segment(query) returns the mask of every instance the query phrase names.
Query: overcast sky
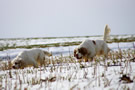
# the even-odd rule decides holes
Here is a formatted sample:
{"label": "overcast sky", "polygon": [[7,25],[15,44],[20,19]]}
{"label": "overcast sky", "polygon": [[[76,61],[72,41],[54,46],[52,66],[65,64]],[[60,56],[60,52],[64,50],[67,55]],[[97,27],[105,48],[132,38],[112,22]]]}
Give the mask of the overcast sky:
{"label": "overcast sky", "polygon": [[6,38],[27,37],[47,37],[68,36],[76,36],[97,35],[103,35],[105,25],[107,24],[110,26],[111,30],[111,34],[135,34],[135,0],[0,0],[0,38]]}

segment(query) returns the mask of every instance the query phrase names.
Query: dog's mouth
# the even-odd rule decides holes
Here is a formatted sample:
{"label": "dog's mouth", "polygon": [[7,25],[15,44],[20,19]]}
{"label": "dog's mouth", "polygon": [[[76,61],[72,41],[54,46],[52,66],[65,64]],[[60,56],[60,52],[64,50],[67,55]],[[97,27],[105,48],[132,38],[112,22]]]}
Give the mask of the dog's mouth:
{"label": "dog's mouth", "polygon": [[83,58],[82,55],[77,54],[73,55],[78,59],[82,59]]}
{"label": "dog's mouth", "polygon": [[82,57],[75,57],[78,59],[82,59]]}

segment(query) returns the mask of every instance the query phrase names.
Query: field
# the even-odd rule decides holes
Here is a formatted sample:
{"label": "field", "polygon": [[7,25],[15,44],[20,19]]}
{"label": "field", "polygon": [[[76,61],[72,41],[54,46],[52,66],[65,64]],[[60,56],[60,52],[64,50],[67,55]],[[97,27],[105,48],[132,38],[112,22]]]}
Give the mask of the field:
{"label": "field", "polygon": [[[73,56],[73,51],[76,46],[82,41],[86,39],[102,39],[102,36],[92,36],[70,37],[63,37],[41,38],[29,38],[7,39],[0,39],[0,90],[134,90],[135,86],[135,35],[111,35],[109,42],[108,40],[108,45],[112,50],[109,54],[108,59],[103,58],[102,56],[98,57],[95,57],[93,61],[91,62],[78,62]],[[42,67],[36,68],[30,67],[28,68],[15,70],[10,68],[10,61],[21,51],[30,49],[33,48],[38,48],[52,52],[53,56],[47,59],[45,63]]]}

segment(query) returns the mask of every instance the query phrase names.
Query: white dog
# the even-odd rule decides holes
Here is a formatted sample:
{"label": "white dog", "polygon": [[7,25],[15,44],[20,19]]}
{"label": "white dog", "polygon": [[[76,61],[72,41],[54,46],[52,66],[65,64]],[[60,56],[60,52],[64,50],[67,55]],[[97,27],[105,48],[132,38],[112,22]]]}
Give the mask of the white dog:
{"label": "white dog", "polygon": [[109,35],[110,29],[107,24],[105,27],[104,36],[104,40],[94,40],[96,41],[92,40],[88,40],[88,39],[83,41],[78,47],[74,49],[74,56],[78,59],[84,59],[86,63],[88,60],[89,59],[93,59],[94,56],[99,55],[105,55],[103,56],[107,57],[108,53],[110,50],[106,43],[106,41]]}
{"label": "white dog", "polygon": [[26,67],[33,66],[36,68],[40,65],[43,64],[44,60],[45,62],[45,56],[51,56],[52,54],[46,51],[44,51],[40,49],[33,49],[29,50],[27,52],[27,50],[20,53],[15,57],[17,58],[14,58],[11,62],[13,68],[15,69],[22,68]]}

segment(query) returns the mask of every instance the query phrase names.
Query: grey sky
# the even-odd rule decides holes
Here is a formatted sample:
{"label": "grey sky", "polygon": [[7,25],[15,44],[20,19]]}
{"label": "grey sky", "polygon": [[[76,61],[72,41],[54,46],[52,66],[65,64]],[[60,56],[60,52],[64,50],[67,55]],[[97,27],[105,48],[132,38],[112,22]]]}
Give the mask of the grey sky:
{"label": "grey sky", "polygon": [[103,35],[104,28],[105,24],[109,25],[111,29],[111,34],[135,34],[135,0],[0,0],[0,38],[4,38],[25,37],[45,37],[66,36],[75,36],[96,35]]}

